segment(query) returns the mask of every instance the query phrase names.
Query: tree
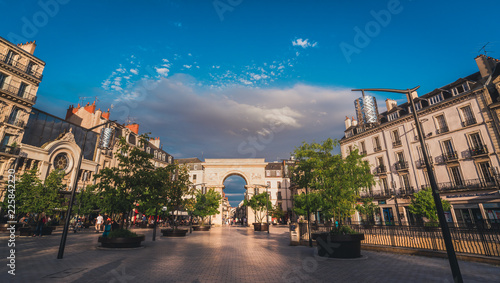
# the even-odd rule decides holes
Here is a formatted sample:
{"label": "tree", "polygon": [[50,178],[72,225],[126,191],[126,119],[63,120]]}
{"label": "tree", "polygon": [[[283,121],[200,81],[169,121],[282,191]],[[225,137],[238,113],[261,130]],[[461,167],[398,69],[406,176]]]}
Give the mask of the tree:
{"label": "tree", "polygon": [[219,208],[222,197],[218,191],[211,189],[204,195],[200,190],[196,194],[196,201],[194,205],[194,211],[192,212],[193,216],[201,218],[201,225],[203,226],[205,223],[205,218],[210,215],[220,214]]}
{"label": "tree", "polygon": [[[189,187],[190,183],[187,168],[183,167],[180,167],[176,164],[172,166],[167,166],[167,170],[169,173],[170,178],[164,183],[166,190],[165,189],[166,197],[166,205],[169,211],[176,211],[184,210],[186,202],[185,196],[189,194]],[[174,221],[174,229],[177,229],[177,215],[175,215],[176,221]]]}
{"label": "tree", "polygon": [[112,214],[122,214],[120,228],[123,228],[124,220],[128,212],[135,208],[135,204],[139,201],[150,183],[150,179],[154,166],[150,160],[154,155],[147,153],[144,149],[148,139],[147,135],[141,135],[139,139],[139,147],[131,147],[122,136],[117,143],[118,148],[116,155],[118,162],[118,166],[111,168],[104,168],[100,173],[95,175],[94,178],[98,179],[98,183],[90,188],[97,193],[99,199],[98,203],[100,208],[105,212]]}
{"label": "tree", "polygon": [[311,212],[320,211],[323,206],[323,201],[322,196],[318,193],[320,192],[311,192],[307,194],[304,193],[294,196],[294,205],[293,209],[296,214],[302,216],[307,216],[308,211]]}
{"label": "tree", "polygon": [[64,170],[53,170],[46,178],[41,190],[39,200],[39,212],[45,211],[49,215],[53,214],[56,209],[65,209],[62,207],[64,198],[60,197],[60,192],[64,189],[64,185],[62,183],[64,176]]}
{"label": "tree", "polygon": [[263,220],[266,215],[267,212],[272,210],[272,205],[270,201],[269,200],[269,194],[266,192],[264,192],[259,194],[253,195],[251,199],[249,200],[245,199],[244,202],[244,206],[249,206],[253,211],[256,216],[257,220],[258,223],[262,223]]}
{"label": "tree", "polygon": [[90,214],[94,212],[98,207],[98,204],[99,198],[97,194],[87,187],[87,188],[84,189],[80,191],[77,197],[78,209],[78,213],[84,215]]}
{"label": "tree", "polygon": [[[432,191],[429,187],[414,194],[414,198],[410,202],[409,209],[411,213],[425,217],[432,223],[437,223],[438,221],[437,210],[432,193]],[[441,200],[444,211],[450,211],[451,207],[450,203],[446,200]]]}
{"label": "tree", "polygon": [[378,205],[374,204],[373,202],[373,198],[365,198],[363,199],[362,200],[362,205],[357,204],[359,205],[356,206],[356,210],[367,218],[367,222],[370,224],[374,224],[374,215],[375,211],[379,208]]}
{"label": "tree", "polygon": [[[332,218],[337,221],[341,227],[343,219],[351,216],[355,211],[355,205],[362,189],[371,187],[375,184],[373,176],[370,172],[370,166],[368,162],[363,160],[361,155],[358,154],[358,150],[354,150],[344,158],[339,154],[333,154],[334,148],[338,146],[338,142],[329,138],[321,143],[314,143],[309,144],[305,142],[294,150],[294,154],[297,160],[296,165],[292,170],[291,180],[301,188],[309,188],[311,192],[319,194],[320,198],[316,198],[313,202],[310,198],[309,207],[309,212],[315,206],[322,211],[326,218]],[[311,198],[315,197],[313,194]]]}
{"label": "tree", "polygon": [[278,220],[282,218],[285,214],[285,213],[281,207],[282,206],[275,206],[270,212],[273,218],[276,218]]}

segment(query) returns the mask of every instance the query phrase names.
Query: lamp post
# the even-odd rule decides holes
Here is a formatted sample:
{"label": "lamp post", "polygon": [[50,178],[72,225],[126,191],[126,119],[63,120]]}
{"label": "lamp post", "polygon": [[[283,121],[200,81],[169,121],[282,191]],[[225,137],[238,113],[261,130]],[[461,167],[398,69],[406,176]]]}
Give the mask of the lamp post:
{"label": "lamp post", "polygon": [[440,196],[439,195],[434,173],[430,164],[425,144],[425,138],[422,132],[421,126],[416,109],[412,93],[416,91],[420,86],[418,86],[412,89],[403,90],[374,88],[375,89],[354,89],[351,91],[360,91],[364,94],[365,91],[390,92],[395,93],[406,94],[407,98],[410,103],[417,132],[421,146],[423,158],[426,166],[434,200],[436,206],[439,222],[441,227],[449,261],[454,281],[455,282],[463,282],[462,276],[453,245],[449,228],[447,224]]}
{"label": "lamp post", "polygon": [[77,188],[78,180],[78,174],[80,170],[86,143],[87,136],[88,132],[99,127],[104,126],[111,123],[116,122],[110,120],[105,123],[101,124],[85,130],[85,133],[82,147],[76,169],[76,175],[73,184],[70,201],[67,212],[66,217],[65,224],[62,235],[59,249],[57,259],[62,259],[64,254],[64,250],[67,237],[68,230],[72,208],[75,197],[75,193]]}
{"label": "lamp post", "polygon": [[267,185],[266,188],[266,217],[268,228],[268,235],[270,232],[269,217],[269,213],[268,209],[269,203],[269,198],[270,196],[268,191],[269,189],[269,185]]}

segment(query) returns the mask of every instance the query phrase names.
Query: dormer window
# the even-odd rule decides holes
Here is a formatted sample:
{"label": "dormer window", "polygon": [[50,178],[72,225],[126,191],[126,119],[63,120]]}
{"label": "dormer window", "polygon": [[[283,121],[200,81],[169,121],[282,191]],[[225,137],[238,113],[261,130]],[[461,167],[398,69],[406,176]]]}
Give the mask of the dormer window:
{"label": "dormer window", "polygon": [[392,113],[387,116],[388,117],[388,121],[391,121],[396,119],[399,118],[399,111],[395,111],[397,112]]}
{"label": "dormer window", "polygon": [[443,100],[443,97],[441,93],[439,94],[434,96],[430,98],[429,99],[428,101],[430,105],[436,104],[437,103]]}
{"label": "dormer window", "polygon": [[146,151],[149,155],[150,153],[150,148],[148,147],[147,146]]}
{"label": "dormer window", "polygon": [[469,82],[465,82],[465,83],[456,87],[452,89],[452,92],[454,96],[470,90],[468,83]]}

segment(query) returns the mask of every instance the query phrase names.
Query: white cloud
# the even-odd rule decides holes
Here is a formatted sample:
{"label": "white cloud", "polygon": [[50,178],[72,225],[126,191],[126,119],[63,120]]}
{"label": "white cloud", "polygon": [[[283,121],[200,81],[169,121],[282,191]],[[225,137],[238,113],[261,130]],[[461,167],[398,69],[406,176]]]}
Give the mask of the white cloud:
{"label": "white cloud", "polygon": [[190,69],[192,66],[193,65],[183,65],[184,68]]}
{"label": "white cloud", "polygon": [[136,69],[130,69],[130,72],[136,75],[139,73],[138,69],[134,68]]}
{"label": "white cloud", "polygon": [[293,41],[292,42],[293,46],[299,46],[305,49],[306,48],[311,47],[315,47],[317,46],[317,42],[310,42],[309,39],[305,39],[299,38]]}

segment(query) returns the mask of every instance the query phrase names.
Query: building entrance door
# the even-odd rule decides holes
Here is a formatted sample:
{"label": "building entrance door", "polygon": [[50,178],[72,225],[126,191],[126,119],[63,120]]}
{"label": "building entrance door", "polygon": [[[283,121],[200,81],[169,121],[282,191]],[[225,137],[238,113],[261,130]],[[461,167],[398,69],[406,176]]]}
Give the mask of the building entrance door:
{"label": "building entrance door", "polygon": [[394,217],[393,213],[392,208],[383,208],[383,211],[385,223],[387,225],[394,225]]}

